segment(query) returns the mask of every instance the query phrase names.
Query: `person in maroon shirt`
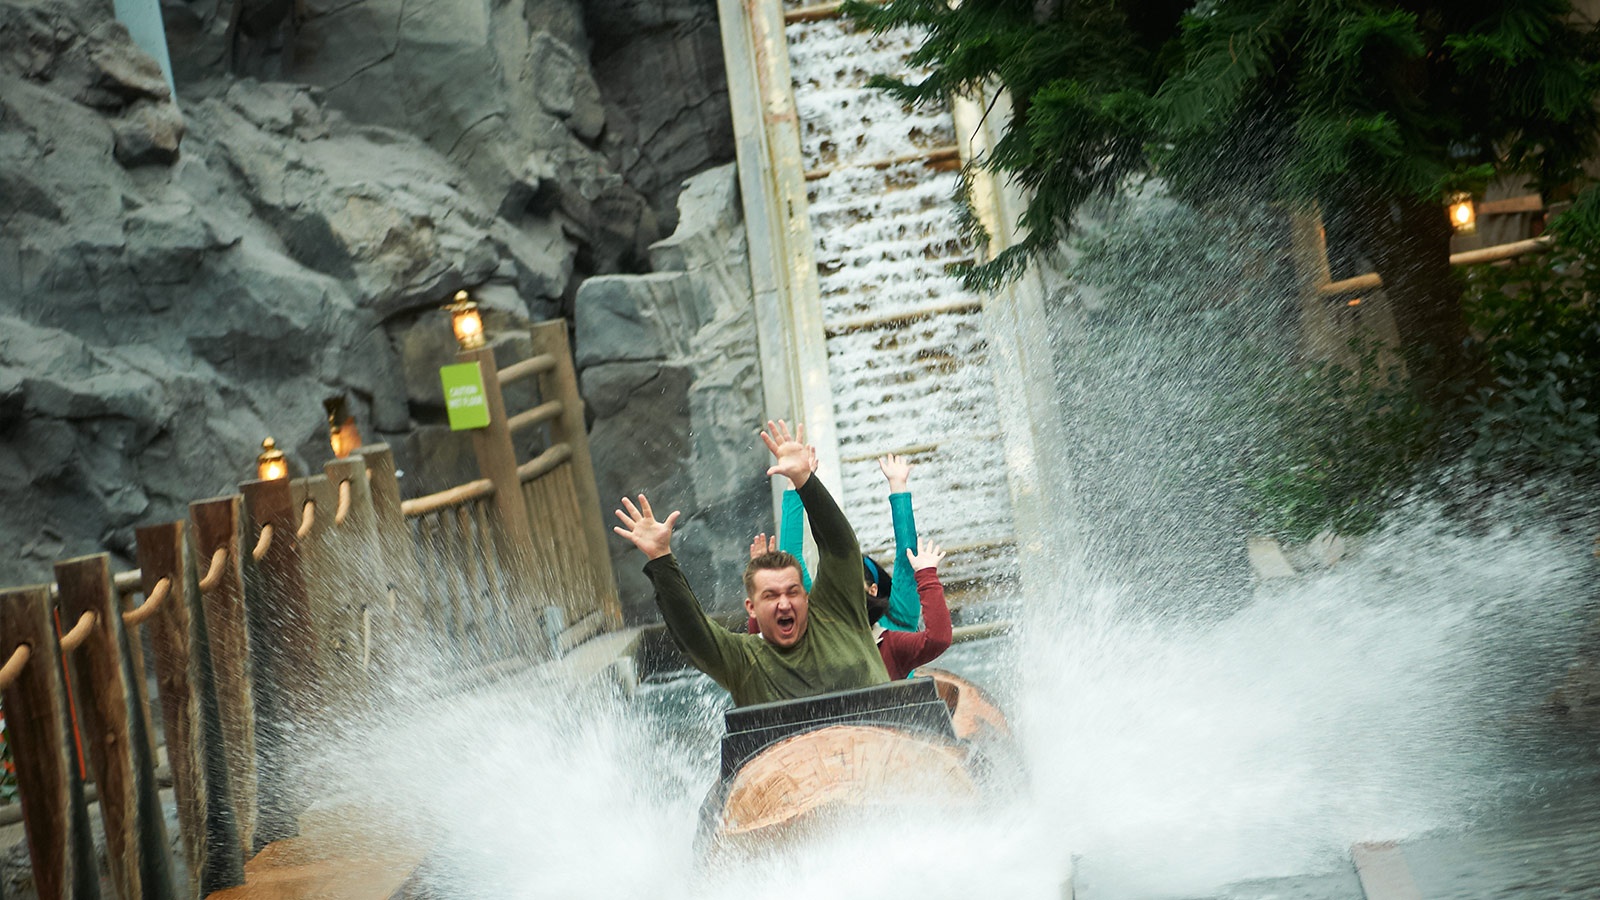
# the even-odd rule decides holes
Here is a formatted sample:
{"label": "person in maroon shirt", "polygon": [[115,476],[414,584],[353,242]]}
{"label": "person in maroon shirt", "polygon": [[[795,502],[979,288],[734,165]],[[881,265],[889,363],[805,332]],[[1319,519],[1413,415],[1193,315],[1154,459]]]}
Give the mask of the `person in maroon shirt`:
{"label": "person in maroon shirt", "polygon": [[906,553],[914,571],[925,629],[916,633],[887,630],[875,625],[879,650],[891,681],[904,679],[917,667],[931,662],[952,645],[952,624],[942,585],[938,578],[937,567],[946,554],[939,546],[919,538],[916,550],[907,549]]}

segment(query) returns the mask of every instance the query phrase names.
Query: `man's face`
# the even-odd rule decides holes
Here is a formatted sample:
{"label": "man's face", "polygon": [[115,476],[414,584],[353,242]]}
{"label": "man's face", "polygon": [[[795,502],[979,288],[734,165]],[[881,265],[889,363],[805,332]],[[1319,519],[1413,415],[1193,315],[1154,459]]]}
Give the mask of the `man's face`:
{"label": "man's face", "polygon": [[805,633],[808,613],[808,596],[803,586],[798,568],[789,567],[781,569],[760,569],[753,573],[751,594],[746,599],[746,611],[757,621],[762,637],[775,646],[787,648],[795,645]]}

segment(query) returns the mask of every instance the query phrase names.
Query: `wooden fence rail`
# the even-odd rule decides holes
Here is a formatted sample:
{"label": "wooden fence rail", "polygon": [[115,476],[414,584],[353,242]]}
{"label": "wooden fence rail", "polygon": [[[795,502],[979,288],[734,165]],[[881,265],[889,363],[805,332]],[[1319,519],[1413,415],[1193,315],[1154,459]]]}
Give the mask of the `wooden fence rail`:
{"label": "wooden fence rail", "polygon": [[[490,350],[463,352],[482,369],[492,412],[490,426],[472,434],[482,478],[424,497],[404,500],[390,449],[376,444],[307,478],[246,481],[235,495],[193,502],[186,521],[151,524],[136,530],[138,570],[112,575],[106,553],[61,561],[52,584],[0,591],[0,689],[40,900],[83,900],[105,896],[91,835],[88,780],[97,788],[110,894],[119,900],[198,898],[244,883],[245,863],[270,843],[296,834],[299,817],[315,798],[306,756],[316,738],[381,701],[377,694],[403,682],[417,656],[443,659],[454,669],[489,671],[559,655],[590,635],[621,623],[565,327],[560,321],[535,326],[532,357],[498,369]],[[156,779],[158,714],[183,848],[177,861],[171,857]],[[508,417],[500,385],[536,379],[538,398],[527,410]],[[140,652],[139,628],[148,631],[149,659]],[[155,698],[145,697],[147,672],[157,685]]]}

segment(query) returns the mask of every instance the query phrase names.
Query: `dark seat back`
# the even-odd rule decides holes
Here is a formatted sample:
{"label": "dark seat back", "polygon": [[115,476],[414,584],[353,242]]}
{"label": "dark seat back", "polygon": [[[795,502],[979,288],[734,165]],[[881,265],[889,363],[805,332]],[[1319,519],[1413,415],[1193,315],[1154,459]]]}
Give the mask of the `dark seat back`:
{"label": "dark seat back", "polygon": [[940,698],[932,678],[919,677],[871,687],[823,694],[805,698],[736,708],[725,713],[726,731],[721,743],[722,779],[727,780],[746,761],[773,743],[795,734],[833,725],[879,725],[955,739],[948,707]]}

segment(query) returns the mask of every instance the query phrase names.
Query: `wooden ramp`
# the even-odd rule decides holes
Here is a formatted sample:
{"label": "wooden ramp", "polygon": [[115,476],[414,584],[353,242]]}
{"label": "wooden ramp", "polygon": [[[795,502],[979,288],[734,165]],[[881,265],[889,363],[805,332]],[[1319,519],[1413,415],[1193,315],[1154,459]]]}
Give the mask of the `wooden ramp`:
{"label": "wooden ramp", "polygon": [[400,900],[414,895],[410,889],[423,858],[421,851],[401,843],[379,846],[377,842],[358,842],[343,834],[334,836],[311,834],[271,843],[245,865],[246,884],[211,893],[207,900]]}

